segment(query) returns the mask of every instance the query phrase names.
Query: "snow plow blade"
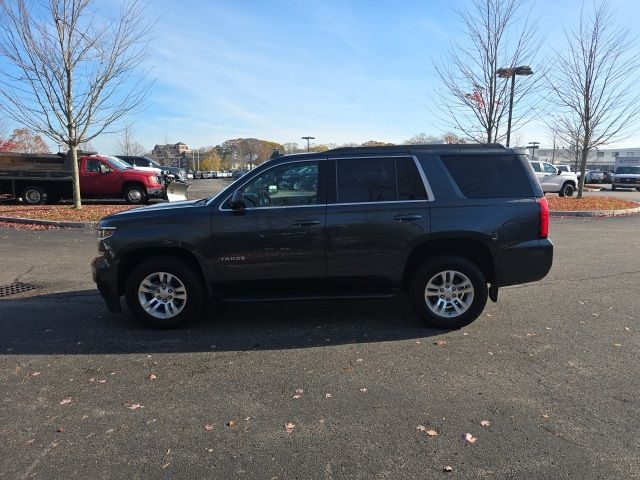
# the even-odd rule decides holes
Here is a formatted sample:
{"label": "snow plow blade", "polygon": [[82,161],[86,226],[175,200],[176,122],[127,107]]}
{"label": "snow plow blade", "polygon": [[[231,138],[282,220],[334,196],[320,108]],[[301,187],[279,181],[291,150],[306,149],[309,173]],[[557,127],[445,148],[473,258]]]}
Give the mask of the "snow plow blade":
{"label": "snow plow blade", "polygon": [[175,180],[166,185],[166,196],[168,201],[171,202],[182,201],[187,200],[186,193],[188,189],[189,184],[180,180]]}

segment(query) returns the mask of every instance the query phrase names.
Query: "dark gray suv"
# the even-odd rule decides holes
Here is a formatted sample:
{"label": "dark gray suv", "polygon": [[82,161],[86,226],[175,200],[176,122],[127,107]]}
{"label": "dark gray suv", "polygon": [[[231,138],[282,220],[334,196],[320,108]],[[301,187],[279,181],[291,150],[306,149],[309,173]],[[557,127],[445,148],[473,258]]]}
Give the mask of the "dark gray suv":
{"label": "dark gray suv", "polygon": [[488,297],[497,302],[498,287],[540,280],[550,271],[554,247],[548,239],[548,205],[526,157],[496,144],[484,145],[426,145],[362,148],[342,148],[320,153],[281,156],[264,163],[215,196],[198,200],[150,206],[105,217],[98,225],[100,255],[92,263],[94,279],[110,310],[119,313],[122,295],[134,317],[154,327],[174,327],[197,316],[208,299],[227,301],[387,297],[405,291],[416,313],[430,326],[453,329],[469,324],[481,314]]}

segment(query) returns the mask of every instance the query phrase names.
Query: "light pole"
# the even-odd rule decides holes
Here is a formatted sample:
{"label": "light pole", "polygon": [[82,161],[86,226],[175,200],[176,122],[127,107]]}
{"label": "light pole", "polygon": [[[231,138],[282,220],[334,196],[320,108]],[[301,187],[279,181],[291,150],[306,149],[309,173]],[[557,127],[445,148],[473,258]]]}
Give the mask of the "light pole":
{"label": "light pole", "polygon": [[309,136],[303,136],[301,138],[307,141],[307,152],[311,151],[310,150],[310,141],[311,139],[315,139],[315,137]]}
{"label": "light pole", "polygon": [[538,142],[529,142],[528,146],[529,145],[532,151],[532,159],[535,160],[535,152],[537,148],[538,150],[540,143]]}
{"label": "light pole", "polygon": [[496,71],[496,75],[501,78],[511,78],[510,99],[509,105],[508,120],[507,135],[506,146],[509,147],[510,143],[513,105],[515,86],[515,77],[518,75],[528,76],[534,74],[530,67],[526,65],[522,65],[514,68],[501,68]]}

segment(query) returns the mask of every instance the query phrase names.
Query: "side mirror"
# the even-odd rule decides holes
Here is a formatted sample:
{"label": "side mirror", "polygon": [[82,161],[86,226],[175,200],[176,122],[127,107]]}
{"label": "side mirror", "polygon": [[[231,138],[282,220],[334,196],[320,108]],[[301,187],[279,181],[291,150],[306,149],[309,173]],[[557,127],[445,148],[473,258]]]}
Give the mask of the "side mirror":
{"label": "side mirror", "polygon": [[244,195],[243,191],[239,190],[238,190],[233,193],[233,194],[229,202],[229,205],[232,210],[239,210],[243,208],[244,208]]}

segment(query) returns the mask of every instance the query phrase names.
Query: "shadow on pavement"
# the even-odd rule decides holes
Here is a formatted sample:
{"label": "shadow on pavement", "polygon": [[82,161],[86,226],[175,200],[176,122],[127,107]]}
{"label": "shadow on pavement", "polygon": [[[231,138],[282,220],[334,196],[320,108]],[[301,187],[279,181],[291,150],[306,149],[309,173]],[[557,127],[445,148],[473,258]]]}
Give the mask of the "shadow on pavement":
{"label": "shadow on pavement", "polygon": [[82,354],[269,350],[316,347],[366,342],[379,342],[421,338],[443,332],[426,328],[411,310],[404,296],[388,300],[349,300],[232,304],[214,304],[195,322],[180,329],[162,331],[146,328],[130,318],[126,310],[121,314],[109,314],[96,290],[85,290],[0,301],[0,324],[3,332],[0,338],[0,354]]}

